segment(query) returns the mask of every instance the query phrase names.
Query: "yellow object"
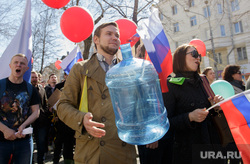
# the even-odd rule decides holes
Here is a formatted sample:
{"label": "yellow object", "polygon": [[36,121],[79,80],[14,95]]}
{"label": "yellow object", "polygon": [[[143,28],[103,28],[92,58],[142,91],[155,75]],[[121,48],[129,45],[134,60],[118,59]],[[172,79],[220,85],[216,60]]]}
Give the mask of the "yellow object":
{"label": "yellow object", "polygon": [[81,112],[86,112],[87,114],[88,110],[88,104],[87,89],[87,75],[88,71],[87,69],[84,81],[84,85],[83,87],[81,99],[79,109]]}

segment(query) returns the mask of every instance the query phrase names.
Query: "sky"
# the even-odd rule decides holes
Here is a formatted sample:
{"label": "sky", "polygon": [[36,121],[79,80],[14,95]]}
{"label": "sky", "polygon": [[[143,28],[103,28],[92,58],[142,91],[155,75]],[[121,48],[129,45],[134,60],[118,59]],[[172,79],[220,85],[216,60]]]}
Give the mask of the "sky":
{"label": "sky", "polygon": [[[7,0],[9,1],[4,1],[0,2],[0,5],[4,3],[5,2],[5,5],[14,4],[19,5],[19,10],[18,15],[16,11],[17,11],[16,7],[11,9],[11,11],[7,13],[7,16],[12,15],[18,20],[14,21],[14,26],[17,28],[15,32],[13,32],[13,36],[17,31],[21,23],[22,16],[24,12],[24,9],[26,0]],[[75,43],[72,42],[65,37],[62,33],[60,27],[60,17],[59,17],[57,22],[54,22],[57,24],[55,25],[58,30],[58,36],[61,36],[62,40],[59,40],[61,47],[62,51],[58,54],[61,56],[65,55],[68,52],[66,51],[70,52],[75,47]],[[1,56],[13,37],[10,38],[10,39],[3,41],[5,42],[0,43],[0,56]],[[33,18],[36,13],[35,12],[34,6],[33,6],[35,1],[39,2],[40,1],[41,5],[47,6],[40,0],[32,0],[31,0],[32,4],[31,8],[33,9],[32,12],[32,16]],[[109,21],[104,17],[98,24]],[[86,3],[85,6],[88,6],[91,1],[92,0],[87,0],[83,2]],[[115,18],[110,18],[112,19],[116,19],[117,21],[117,17]],[[0,16],[0,20],[1,22],[1,18]],[[110,21],[114,21],[116,20],[112,20]],[[98,26],[97,24],[95,27]],[[0,10],[1,12],[1,8]]]}
{"label": "sky", "polygon": [[[17,5],[19,5],[19,7],[13,6],[10,8],[9,12],[6,12],[5,16],[2,17],[2,19],[10,19],[14,18],[17,20],[13,22],[13,27],[17,28],[14,30],[13,31],[13,36],[8,38],[9,39],[4,39],[4,40],[0,45],[0,55],[1,57],[4,51],[7,47],[13,38],[17,31],[21,23],[21,20],[24,13],[24,11],[26,0],[20,1],[21,0],[7,0],[8,3],[4,3],[4,5],[8,6],[12,4],[17,1]],[[60,27],[60,17],[56,23],[58,24],[54,25],[57,27],[58,31],[58,35],[62,36],[61,38],[63,39],[59,40],[62,50],[59,54],[63,54],[61,56],[65,55],[68,50],[69,52],[74,48],[75,44],[66,38],[62,33]],[[34,10],[34,8],[33,4],[34,4],[33,2],[31,7],[32,9],[32,14],[31,12],[32,17],[36,14]],[[20,11],[16,12],[17,8]],[[31,0],[32,3],[33,0]],[[4,38],[6,37],[4,36],[3,36]],[[43,5],[45,5],[44,3]],[[1,16],[0,18],[1,20]]]}

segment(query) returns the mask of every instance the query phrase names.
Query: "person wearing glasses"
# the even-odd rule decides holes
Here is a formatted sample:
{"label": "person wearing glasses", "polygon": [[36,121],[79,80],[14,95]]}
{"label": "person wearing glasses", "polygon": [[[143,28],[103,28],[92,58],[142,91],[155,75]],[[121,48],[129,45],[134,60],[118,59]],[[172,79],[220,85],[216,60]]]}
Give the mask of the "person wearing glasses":
{"label": "person wearing glasses", "polygon": [[[204,160],[200,155],[200,153],[203,149],[205,152],[204,145],[209,146],[212,148],[212,144],[219,144],[219,137],[216,130],[213,125],[211,121],[209,113],[206,109],[211,106],[210,99],[203,86],[203,82],[199,74],[200,72],[200,68],[201,56],[193,46],[185,44],[178,47],[175,52],[173,56],[173,72],[175,73],[175,77],[170,78],[169,77],[167,81],[169,92],[164,94],[164,100],[165,106],[167,110],[170,123],[170,129],[168,133],[174,133],[173,158],[173,164],[186,163],[203,163],[207,160],[211,160],[211,162],[214,162],[213,159],[209,159],[204,157]],[[217,103],[222,100],[222,96],[215,96],[213,100]]]}
{"label": "person wearing glasses", "polygon": [[224,69],[222,73],[222,79],[228,81],[233,87],[236,95],[237,94],[241,92],[245,91],[245,86],[243,85],[242,76],[240,69],[241,67],[238,65],[227,65]]}

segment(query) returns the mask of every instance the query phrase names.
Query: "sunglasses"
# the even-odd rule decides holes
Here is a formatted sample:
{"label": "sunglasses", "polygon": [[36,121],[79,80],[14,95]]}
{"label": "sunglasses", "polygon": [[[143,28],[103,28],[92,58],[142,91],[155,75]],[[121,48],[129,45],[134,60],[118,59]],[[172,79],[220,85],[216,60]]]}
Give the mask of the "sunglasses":
{"label": "sunglasses", "polygon": [[236,74],[242,74],[241,71],[237,71],[239,72],[236,72]]}
{"label": "sunglasses", "polygon": [[201,60],[201,56],[198,52],[197,50],[194,50],[192,51],[185,54],[189,54],[189,53],[193,56],[192,57],[196,58],[200,57],[200,61]]}

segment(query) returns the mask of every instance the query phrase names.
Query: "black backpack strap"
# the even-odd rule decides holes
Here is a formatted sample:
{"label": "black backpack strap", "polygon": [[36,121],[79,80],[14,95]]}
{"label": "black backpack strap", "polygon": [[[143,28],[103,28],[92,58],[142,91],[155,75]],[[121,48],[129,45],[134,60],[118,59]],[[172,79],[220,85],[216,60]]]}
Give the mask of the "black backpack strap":
{"label": "black backpack strap", "polygon": [[[2,98],[4,91],[5,93],[6,88],[7,78],[3,78],[5,79],[1,79],[0,82],[0,98]],[[27,87],[28,93],[30,97],[32,96],[33,88],[33,87],[29,82],[28,84],[25,80]]]}
{"label": "black backpack strap", "polygon": [[33,86],[29,83],[25,81],[27,86],[28,93],[30,97],[31,98],[33,90]]}
{"label": "black backpack strap", "polygon": [[[4,91],[5,93],[6,88],[7,78],[3,79],[1,79],[0,82],[0,100],[3,96]],[[25,80],[27,88],[29,96],[30,96],[30,100],[32,95],[33,90],[33,86],[29,83],[28,84]]]}
{"label": "black backpack strap", "polygon": [[1,79],[0,82],[0,98],[2,98],[4,91],[5,93],[6,88],[6,84],[7,78],[3,78],[5,79]]}

